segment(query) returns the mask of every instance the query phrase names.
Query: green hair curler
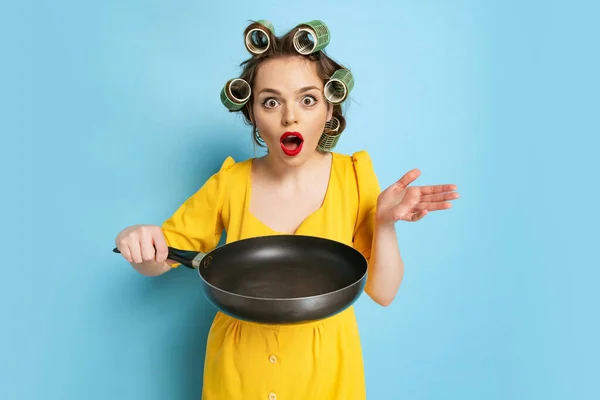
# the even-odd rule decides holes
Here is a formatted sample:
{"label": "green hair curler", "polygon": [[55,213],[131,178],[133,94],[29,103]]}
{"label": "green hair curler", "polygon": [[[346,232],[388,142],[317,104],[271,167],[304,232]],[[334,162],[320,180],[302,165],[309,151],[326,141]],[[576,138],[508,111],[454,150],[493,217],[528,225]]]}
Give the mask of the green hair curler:
{"label": "green hair curler", "polygon": [[293,39],[294,47],[300,54],[307,55],[321,50],[329,44],[331,36],[328,28],[321,20],[314,20],[309,22],[304,23],[297,26],[297,30],[294,35]]}
{"label": "green hair curler", "polygon": [[270,35],[275,33],[273,24],[267,20],[260,20],[248,26],[244,32],[246,49],[252,54],[257,55],[264,53],[269,49],[271,40]]}
{"label": "green hair curler", "polygon": [[318,145],[318,149],[322,151],[328,152],[333,150],[337,144],[341,135],[342,134],[338,132],[340,127],[340,123],[337,118],[333,117],[331,120],[327,121],[325,125],[324,130],[319,140]]}
{"label": "green hair curler", "polygon": [[246,103],[250,97],[251,93],[251,86],[244,80],[239,78],[235,78],[228,81],[223,88],[221,92],[221,101],[225,107],[232,111],[240,110]]}
{"label": "green hair curler", "polygon": [[345,101],[354,86],[354,79],[352,73],[347,69],[336,70],[324,87],[324,94],[328,101],[333,104],[338,104]]}

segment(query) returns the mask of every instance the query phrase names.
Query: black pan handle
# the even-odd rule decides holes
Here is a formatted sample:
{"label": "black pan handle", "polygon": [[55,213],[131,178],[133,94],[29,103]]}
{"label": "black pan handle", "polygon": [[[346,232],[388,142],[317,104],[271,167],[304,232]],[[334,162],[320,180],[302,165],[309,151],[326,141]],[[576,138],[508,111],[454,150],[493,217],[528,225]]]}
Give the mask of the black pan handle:
{"label": "black pan handle", "polygon": [[[168,259],[178,262],[187,267],[191,269],[196,269],[193,264],[193,260],[200,255],[204,254],[196,251],[191,251],[176,249],[178,248],[168,247]],[[116,246],[113,250],[114,253],[121,253]]]}

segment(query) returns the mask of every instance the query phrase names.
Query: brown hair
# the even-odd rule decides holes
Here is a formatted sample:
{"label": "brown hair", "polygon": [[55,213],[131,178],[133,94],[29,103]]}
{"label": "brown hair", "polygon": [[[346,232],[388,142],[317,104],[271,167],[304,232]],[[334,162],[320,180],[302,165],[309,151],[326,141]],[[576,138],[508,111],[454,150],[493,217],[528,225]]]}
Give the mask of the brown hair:
{"label": "brown hair", "polygon": [[[239,77],[247,82],[253,90],[258,69],[263,62],[267,60],[279,57],[296,56],[302,57],[316,64],[317,74],[324,84],[328,81],[334,72],[345,67],[335,61],[325,53],[324,49],[308,55],[303,55],[298,52],[294,45],[294,34],[299,29],[299,25],[281,37],[277,37],[270,31],[268,32],[270,41],[269,47],[265,52],[255,55],[241,63],[242,72]],[[251,116],[251,110],[253,106],[253,96],[251,96],[247,103],[239,111],[245,116],[245,122],[253,127],[253,139],[256,144],[260,146],[265,147],[253,122]],[[341,104],[332,104],[333,108],[333,112],[332,117],[337,118],[340,124],[338,133],[341,134],[346,126],[346,121],[343,115]],[[261,27],[260,23],[254,22],[248,26],[244,32],[244,36],[251,29],[257,27]]]}

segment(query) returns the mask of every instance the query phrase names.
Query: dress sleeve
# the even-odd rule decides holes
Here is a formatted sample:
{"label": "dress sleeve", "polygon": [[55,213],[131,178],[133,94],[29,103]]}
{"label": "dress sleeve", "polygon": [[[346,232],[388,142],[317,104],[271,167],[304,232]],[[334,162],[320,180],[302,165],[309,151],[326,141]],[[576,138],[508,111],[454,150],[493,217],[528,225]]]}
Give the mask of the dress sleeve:
{"label": "dress sleeve", "polygon": [[[229,156],[223,163],[219,171],[211,176],[202,187],[184,202],[161,226],[168,245],[183,250],[190,250],[204,252],[209,252],[217,246],[223,230],[223,225],[221,213],[228,182],[229,171],[235,161]],[[179,263],[172,266],[179,267]]]}
{"label": "dress sleeve", "polygon": [[364,255],[368,260],[370,257],[371,247],[373,236],[374,219],[378,195],[380,194],[380,188],[378,180],[375,174],[370,156],[365,150],[352,154],[352,159],[357,183],[358,193],[358,212],[353,239],[354,247]]}

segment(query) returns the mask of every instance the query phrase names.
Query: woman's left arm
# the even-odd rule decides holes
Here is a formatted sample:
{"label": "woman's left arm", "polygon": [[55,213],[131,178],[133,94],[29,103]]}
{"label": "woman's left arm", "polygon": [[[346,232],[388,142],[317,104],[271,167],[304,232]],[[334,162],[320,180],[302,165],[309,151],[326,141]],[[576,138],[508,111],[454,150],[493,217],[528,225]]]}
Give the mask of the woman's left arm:
{"label": "woman's left arm", "polygon": [[413,169],[385,190],[378,196],[376,209],[374,217],[374,224],[368,274],[365,290],[374,301],[383,306],[389,306],[394,299],[402,281],[404,273],[404,266],[397,239],[395,222],[400,221],[415,222],[423,218],[430,211],[442,210],[451,208],[450,201],[458,198],[459,194],[455,192],[457,185],[450,184],[427,186],[408,186],[421,175],[419,169]]}

